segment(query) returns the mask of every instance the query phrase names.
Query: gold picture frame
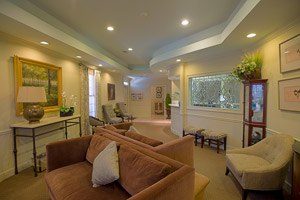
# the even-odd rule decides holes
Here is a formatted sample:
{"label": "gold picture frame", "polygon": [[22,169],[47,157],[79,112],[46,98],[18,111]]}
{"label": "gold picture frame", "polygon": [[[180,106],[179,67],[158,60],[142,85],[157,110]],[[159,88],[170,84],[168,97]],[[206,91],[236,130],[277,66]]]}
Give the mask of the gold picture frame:
{"label": "gold picture frame", "polygon": [[30,59],[14,56],[14,62],[15,84],[15,91],[16,113],[17,116],[21,116],[23,111],[23,103],[18,103],[17,98],[19,87],[24,86],[34,86],[45,87],[47,99],[47,103],[41,103],[45,111],[45,112],[49,112],[58,111],[60,106],[62,105],[62,68],[54,65]]}

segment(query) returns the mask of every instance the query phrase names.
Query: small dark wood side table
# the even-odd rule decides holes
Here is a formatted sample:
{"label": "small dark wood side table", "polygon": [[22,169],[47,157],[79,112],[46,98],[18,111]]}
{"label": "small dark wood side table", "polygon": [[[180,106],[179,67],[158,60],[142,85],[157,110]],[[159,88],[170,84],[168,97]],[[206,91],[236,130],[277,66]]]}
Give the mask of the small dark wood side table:
{"label": "small dark wood side table", "polygon": [[300,142],[298,141],[296,141],[293,146],[294,153],[293,164],[293,170],[292,187],[292,199],[295,200],[299,200],[300,198]]}
{"label": "small dark wood side table", "polygon": [[[28,121],[27,121],[9,125],[13,130],[14,155],[15,169],[15,174],[18,174],[17,148],[17,137],[33,138],[32,139],[32,145],[33,143],[32,149],[34,164],[34,174],[36,178],[38,172],[37,167],[37,161],[36,142],[36,138],[40,136],[64,129],[65,133],[65,137],[67,140],[68,136],[68,127],[78,125],[79,127],[79,136],[81,137],[82,134],[81,129],[81,116],[79,115],[72,115],[74,116],[62,117],[54,117],[44,118],[38,123],[29,124]],[[26,134],[16,130],[23,130],[25,129],[30,130],[31,134]],[[50,126],[54,124],[62,124],[57,127],[52,127]],[[50,127],[47,129],[40,129],[46,127],[48,127],[46,126]],[[41,131],[37,132],[37,130],[38,129]]]}

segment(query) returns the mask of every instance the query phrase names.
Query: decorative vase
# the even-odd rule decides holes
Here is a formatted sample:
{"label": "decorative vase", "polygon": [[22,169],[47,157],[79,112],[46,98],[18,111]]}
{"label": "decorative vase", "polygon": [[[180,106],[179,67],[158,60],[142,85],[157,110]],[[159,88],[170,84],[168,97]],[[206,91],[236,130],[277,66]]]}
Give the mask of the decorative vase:
{"label": "decorative vase", "polygon": [[41,118],[44,116],[44,111],[43,107],[39,106],[41,105],[35,104],[34,105],[30,105],[26,106],[26,107],[23,112],[23,116],[27,121],[28,119],[29,123],[39,123]]}

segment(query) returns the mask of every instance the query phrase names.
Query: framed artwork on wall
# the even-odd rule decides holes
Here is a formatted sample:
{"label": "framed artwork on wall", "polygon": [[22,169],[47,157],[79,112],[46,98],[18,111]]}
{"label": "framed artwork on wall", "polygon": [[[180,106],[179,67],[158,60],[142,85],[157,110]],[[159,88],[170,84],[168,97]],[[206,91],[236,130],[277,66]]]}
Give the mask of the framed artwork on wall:
{"label": "framed artwork on wall", "polygon": [[280,69],[281,73],[283,73],[300,69],[300,33],[292,38],[289,38],[291,39],[285,41],[279,45],[280,59]]}
{"label": "framed artwork on wall", "polygon": [[296,78],[281,80],[278,82],[279,96],[279,109],[283,110],[294,111],[300,111],[300,77],[298,78]]}
{"label": "framed artwork on wall", "polygon": [[131,93],[131,100],[136,101],[140,101],[144,98],[143,97],[142,93]]}
{"label": "framed artwork on wall", "polygon": [[[19,87],[24,86],[44,87],[46,94],[47,102],[43,103],[39,104],[44,108],[45,112],[55,111],[59,110],[59,108],[62,104],[62,68],[51,64],[41,62],[16,56],[14,56],[14,62],[15,84],[15,99],[17,98],[18,94]],[[19,103],[18,104],[16,100],[16,115],[18,116],[22,115],[23,107],[25,103]]]}
{"label": "framed artwork on wall", "polygon": [[115,100],[115,84],[111,84],[109,83],[107,84],[108,96],[108,100]]}

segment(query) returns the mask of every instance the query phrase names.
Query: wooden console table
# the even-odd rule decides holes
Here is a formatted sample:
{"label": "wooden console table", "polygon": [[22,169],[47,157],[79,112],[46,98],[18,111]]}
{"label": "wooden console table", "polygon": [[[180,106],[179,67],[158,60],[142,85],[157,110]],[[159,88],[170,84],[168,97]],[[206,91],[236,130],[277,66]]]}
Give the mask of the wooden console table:
{"label": "wooden console table", "polygon": [[[56,131],[64,129],[65,131],[65,137],[67,140],[68,136],[68,127],[72,126],[79,125],[79,132],[80,138],[82,134],[81,129],[81,116],[79,115],[72,115],[74,116],[64,117],[54,117],[44,118],[38,123],[29,124],[28,121],[9,125],[13,130],[14,153],[15,173],[16,174],[18,174],[17,153],[17,145],[16,138],[19,137],[23,137],[32,138],[33,144],[33,150],[34,170],[34,175],[37,176],[37,167],[36,142],[36,138],[43,135]],[[36,130],[51,125],[56,124],[60,124],[58,123],[63,123],[63,126],[56,128],[44,131],[37,134],[36,135]],[[18,128],[19,130],[24,129],[31,130],[31,134],[27,134],[17,133]]]}

